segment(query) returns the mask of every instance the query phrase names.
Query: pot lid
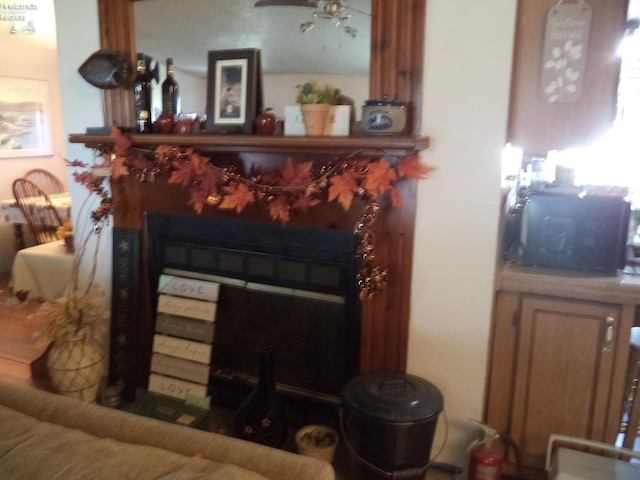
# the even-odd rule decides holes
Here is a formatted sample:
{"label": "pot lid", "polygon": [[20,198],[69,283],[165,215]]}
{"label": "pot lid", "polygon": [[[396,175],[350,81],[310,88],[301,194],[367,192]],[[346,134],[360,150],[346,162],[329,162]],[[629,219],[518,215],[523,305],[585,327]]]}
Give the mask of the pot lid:
{"label": "pot lid", "polygon": [[429,382],[419,377],[408,374],[386,373],[375,373],[357,376],[349,380],[343,388],[342,398],[345,405],[361,414],[375,419],[394,423],[426,420],[438,415],[443,410],[443,398],[439,389]]}
{"label": "pot lid", "polygon": [[405,106],[405,102],[403,101],[389,100],[384,99],[380,100],[373,99],[371,100],[367,100],[364,102],[365,106],[396,106],[401,107]]}

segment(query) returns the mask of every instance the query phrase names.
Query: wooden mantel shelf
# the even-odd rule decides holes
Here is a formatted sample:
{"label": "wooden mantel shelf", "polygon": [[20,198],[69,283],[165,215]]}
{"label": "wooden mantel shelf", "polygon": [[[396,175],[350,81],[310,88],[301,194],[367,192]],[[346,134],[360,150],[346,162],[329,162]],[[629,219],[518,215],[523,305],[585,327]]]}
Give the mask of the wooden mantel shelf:
{"label": "wooden mantel shelf", "polygon": [[[233,152],[286,153],[299,152],[297,153],[340,154],[359,151],[375,152],[379,151],[389,155],[402,156],[414,154],[429,147],[429,137],[389,136],[375,136],[355,135],[342,137],[334,136],[321,137],[289,136],[278,135],[268,136],[233,134],[218,135],[207,134],[164,135],[158,134],[129,134],[134,146],[153,148],[159,145],[173,145],[191,147],[205,151]],[[110,135],[82,134],[70,134],[69,139],[70,143],[81,143],[89,147],[114,143]]]}

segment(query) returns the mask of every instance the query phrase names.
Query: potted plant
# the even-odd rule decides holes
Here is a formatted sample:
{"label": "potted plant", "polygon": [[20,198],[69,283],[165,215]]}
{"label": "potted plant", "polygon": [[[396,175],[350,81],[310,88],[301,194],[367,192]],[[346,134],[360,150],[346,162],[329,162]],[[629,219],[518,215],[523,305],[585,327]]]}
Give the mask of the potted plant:
{"label": "potted plant", "polygon": [[322,84],[316,80],[311,80],[303,84],[296,85],[297,92],[296,103],[300,104],[307,136],[320,136],[324,134],[327,118],[332,105],[337,105],[341,96],[341,90],[327,83]]}
{"label": "potted plant", "polygon": [[60,240],[64,241],[65,248],[68,253],[73,253],[74,251],[72,222],[70,218],[67,218],[60,227],[57,228],[56,233],[56,237]]}
{"label": "potted plant", "polygon": [[[52,384],[59,393],[95,403],[106,367],[106,352],[100,340],[106,330],[111,315],[105,303],[105,291],[94,284],[100,249],[101,234],[103,227],[108,221],[110,199],[102,177],[96,177],[89,171],[74,174],[75,179],[89,188],[90,194],[80,208],[81,216],[93,193],[97,193],[102,200],[98,209],[92,213],[93,227],[86,229],[86,235],[76,247],[69,284],[65,295],[55,300],[43,303],[36,314],[45,317],[48,321],[35,335],[39,344],[49,345],[47,356],[47,370]],[[88,278],[81,274],[81,268],[84,259],[88,259],[90,268]],[[68,162],[72,166],[87,166],[78,162]],[[61,228],[60,234],[65,235],[65,228]],[[71,229],[70,221],[67,228]]]}
{"label": "potted plant", "polygon": [[330,463],[333,461],[337,444],[339,440],[338,433],[333,428],[323,425],[308,425],[299,429],[295,435],[295,439],[298,450],[300,454],[326,461]]}

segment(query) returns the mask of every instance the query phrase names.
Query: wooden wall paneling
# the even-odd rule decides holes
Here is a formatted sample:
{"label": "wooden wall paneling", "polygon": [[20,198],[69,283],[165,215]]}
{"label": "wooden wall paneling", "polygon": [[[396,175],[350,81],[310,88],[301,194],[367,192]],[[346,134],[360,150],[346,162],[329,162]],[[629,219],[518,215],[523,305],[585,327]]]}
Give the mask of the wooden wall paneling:
{"label": "wooden wall paneling", "polygon": [[110,126],[115,125],[126,128],[134,126],[134,99],[132,87],[135,76],[136,58],[134,17],[131,0],[98,0],[98,6],[100,22],[100,39],[102,48],[115,50],[129,58],[130,72],[128,80],[124,87],[113,89],[103,90],[105,125]]}
{"label": "wooden wall paneling", "polygon": [[592,7],[592,22],[587,52],[588,56],[582,94],[576,102],[547,104],[540,95],[540,77],[544,36],[547,12],[556,4],[558,0],[520,0],[516,36],[508,141],[530,153],[545,153],[550,150],[589,145],[598,139],[611,127],[616,114],[616,100],[620,66],[620,60],[616,53],[619,43],[623,36],[628,0],[590,0],[586,2]]}
{"label": "wooden wall paneling", "polygon": [[426,0],[407,0],[402,2],[383,0],[372,0],[372,27],[370,73],[370,99],[380,99],[386,95],[389,99],[408,101],[408,123],[406,131],[408,135],[417,135],[420,131],[422,96],[422,68],[424,53],[424,37],[426,6]]}

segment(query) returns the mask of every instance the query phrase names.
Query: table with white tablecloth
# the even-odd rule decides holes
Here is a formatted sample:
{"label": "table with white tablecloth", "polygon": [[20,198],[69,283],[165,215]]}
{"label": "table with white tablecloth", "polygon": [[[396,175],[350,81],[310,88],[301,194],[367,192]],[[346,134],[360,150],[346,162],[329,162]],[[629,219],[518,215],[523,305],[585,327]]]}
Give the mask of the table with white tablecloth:
{"label": "table with white tablecloth", "polygon": [[39,299],[52,301],[64,296],[71,277],[74,255],[67,252],[63,241],[55,241],[20,250],[16,253],[13,264],[10,283],[12,294],[23,301],[27,299]]}
{"label": "table with white tablecloth", "polygon": [[[0,221],[13,223],[14,227],[14,232],[16,239],[16,250],[24,249],[25,243],[23,233],[23,226],[27,221],[14,197],[0,201]],[[53,207],[55,208],[59,216],[63,221],[70,217],[71,197],[68,191],[63,193],[49,194],[49,198]]]}

